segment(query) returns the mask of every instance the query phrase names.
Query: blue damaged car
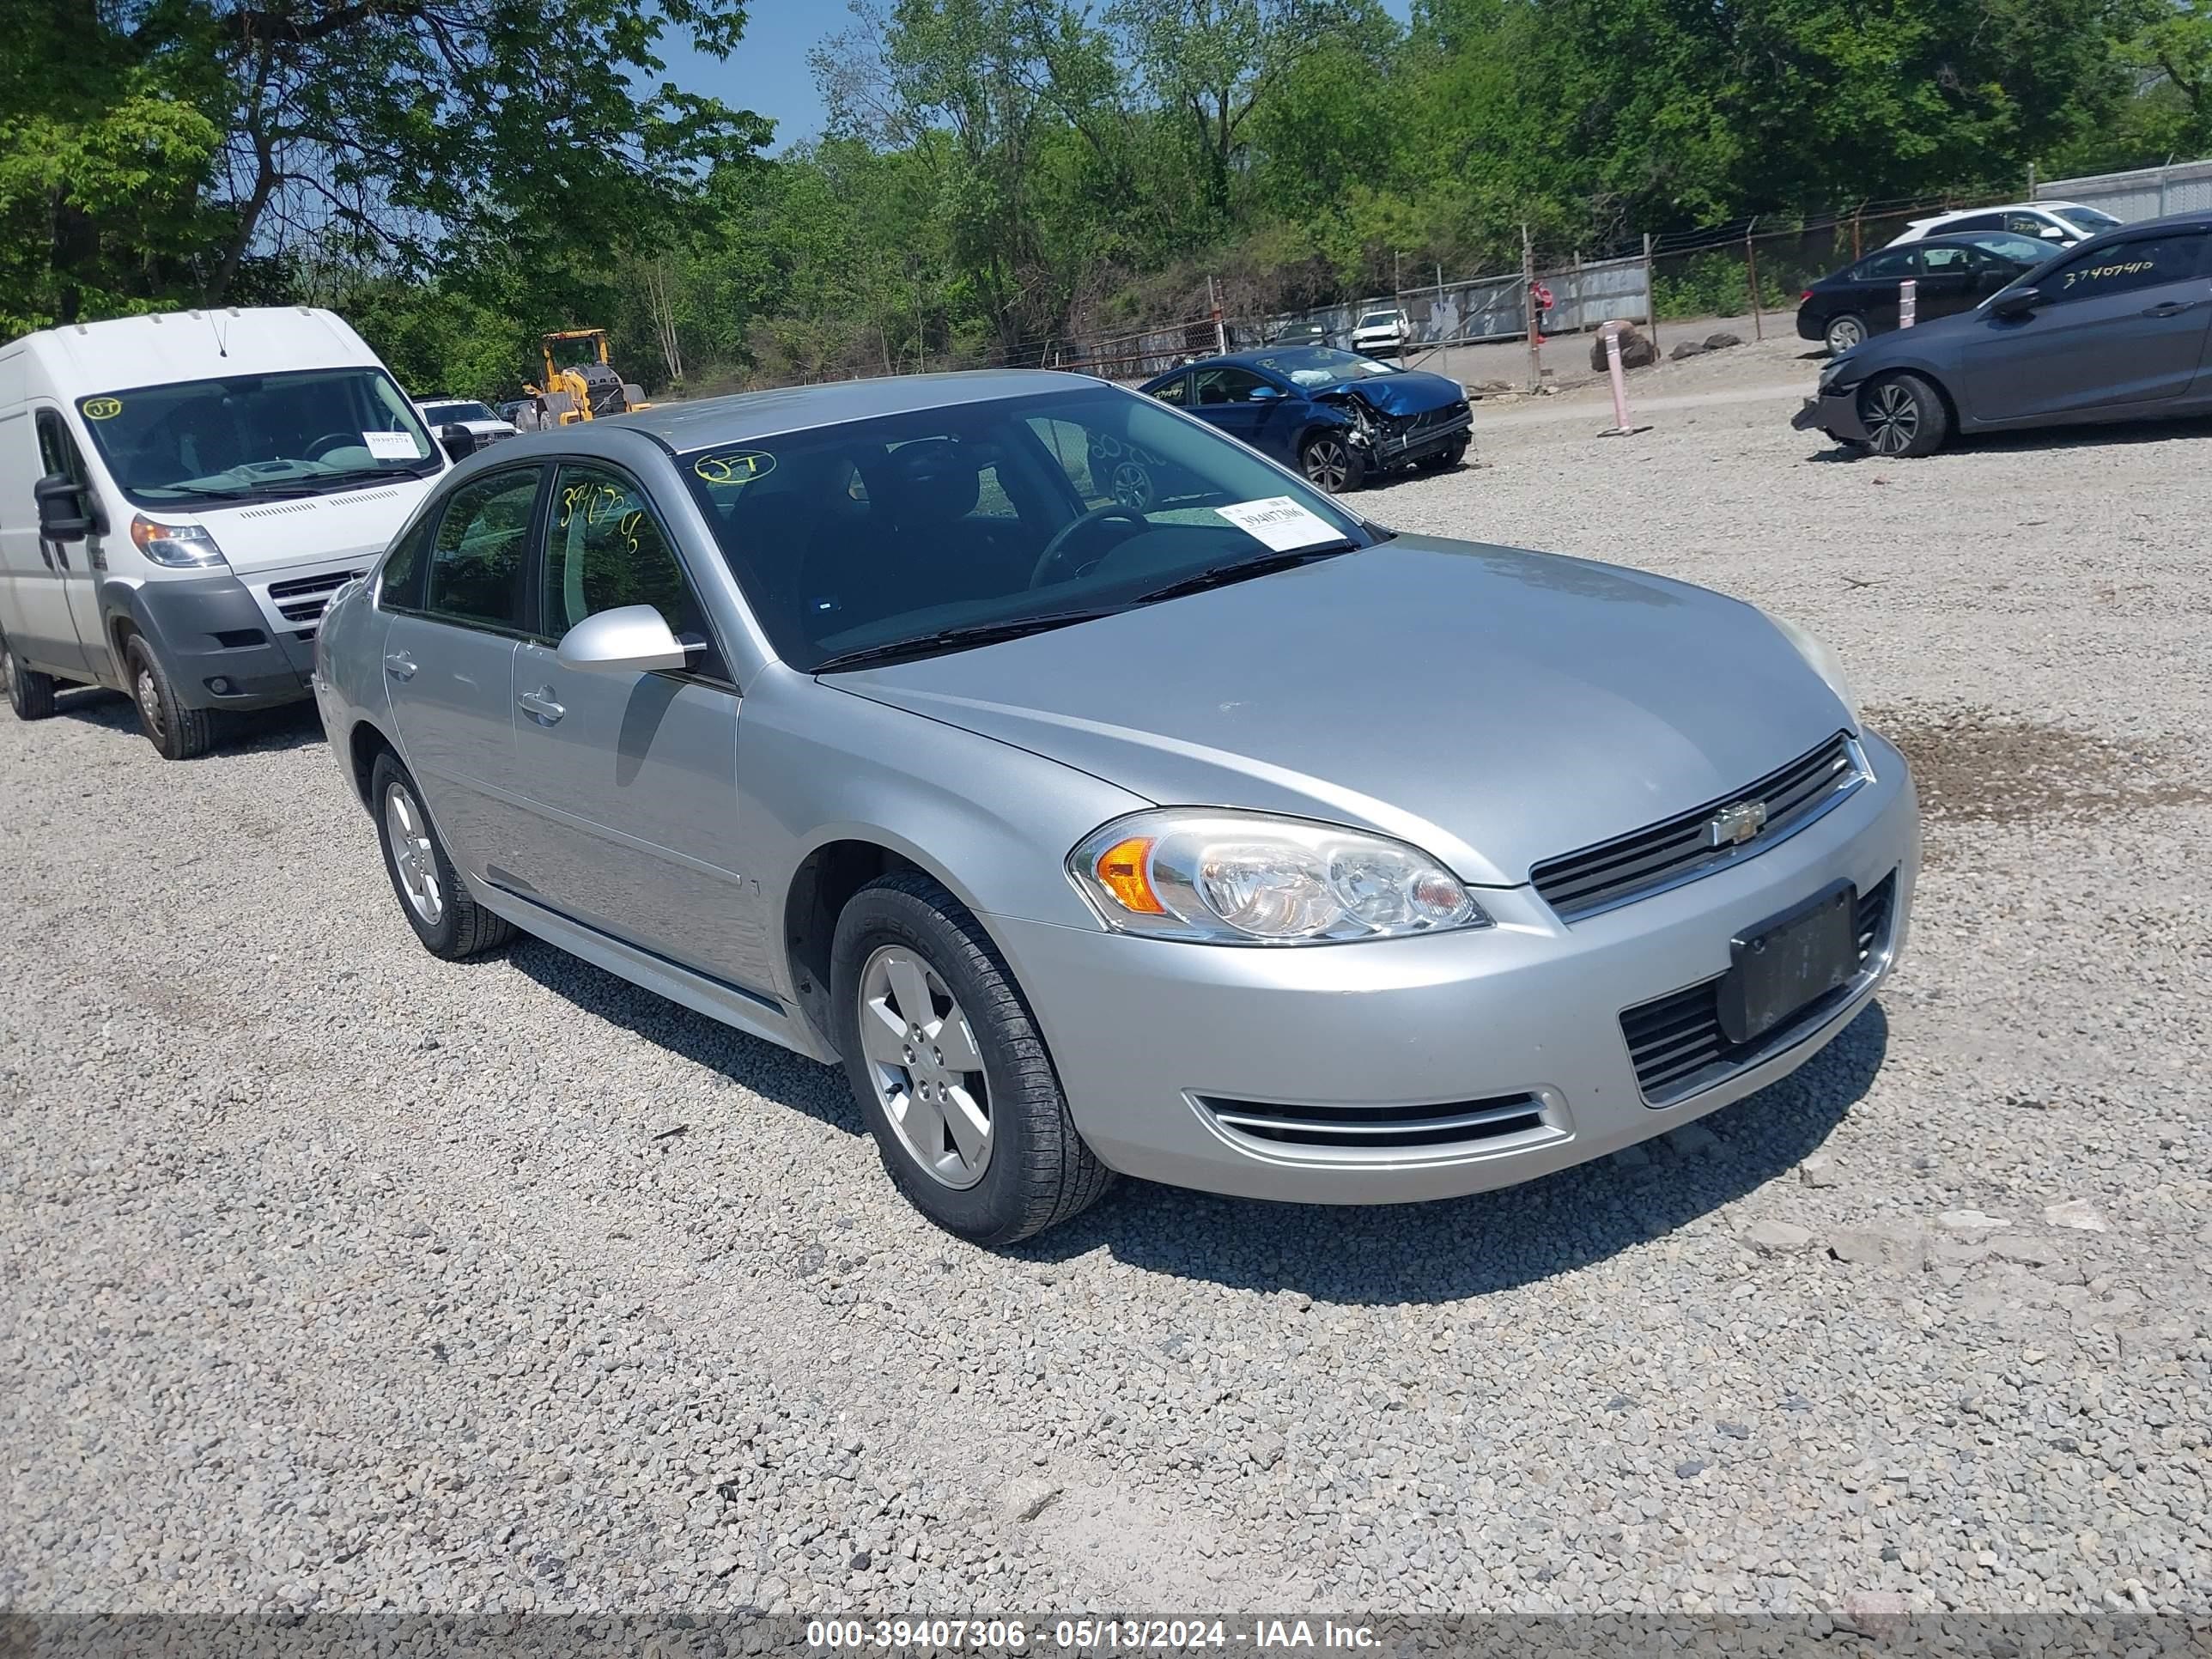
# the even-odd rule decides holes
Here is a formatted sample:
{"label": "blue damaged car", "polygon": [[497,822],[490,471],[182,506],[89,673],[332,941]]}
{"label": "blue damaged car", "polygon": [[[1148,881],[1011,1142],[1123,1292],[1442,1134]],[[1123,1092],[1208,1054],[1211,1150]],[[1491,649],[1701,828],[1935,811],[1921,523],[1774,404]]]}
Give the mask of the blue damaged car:
{"label": "blue damaged car", "polygon": [[1302,345],[1273,347],[1212,357],[1176,368],[1143,385],[1142,392],[1185,410],[1303,473],[1309,481],[1334,495],[1357,489],[1379,474],[1410,466],[1441,471],[1459,465],[1470,443],[1472,417],[1464,387],[1453,380],[1339,349]]}

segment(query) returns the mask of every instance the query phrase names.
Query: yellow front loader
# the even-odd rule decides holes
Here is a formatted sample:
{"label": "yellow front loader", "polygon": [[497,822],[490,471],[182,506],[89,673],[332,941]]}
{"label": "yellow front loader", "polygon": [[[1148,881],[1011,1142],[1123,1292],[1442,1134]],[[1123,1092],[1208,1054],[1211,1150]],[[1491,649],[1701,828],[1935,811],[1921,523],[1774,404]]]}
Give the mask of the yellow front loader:
{"label": "yellow front loader", "polygon": [[518,425],[540,429],[650,407],[638,385],[624,381],[611,365],[606,330],[592,328],[548,331],[541,339],[544,367],[542,384],[525,384],[532,402],[519,412]]}

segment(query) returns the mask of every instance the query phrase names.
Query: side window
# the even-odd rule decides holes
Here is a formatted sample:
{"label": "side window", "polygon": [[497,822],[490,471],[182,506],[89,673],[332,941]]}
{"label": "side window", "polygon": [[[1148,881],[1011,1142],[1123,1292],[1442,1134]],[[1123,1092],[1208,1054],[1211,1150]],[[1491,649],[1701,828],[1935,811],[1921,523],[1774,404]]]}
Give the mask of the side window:
{"label": "side window", "polygon": [[653,605],[680,641],[705,642],[708,649],[692,659],[695,671],[719,679],[729,679],[702,607],[641,488],[627,476],[598,466],[567,465],[557,471],[548,529],[543,635],[556,638],[591,615],[629,605]]}
{"label": "side window", "polygon": [[1158,400],[1177,407],[1183,407],[1188,401],[1190,381],[1188,374],[1178,375],[1157,389],[1152,395]]}
{"label": "side window", "polygon": [[1899,248],[1886,249],[1863,260],[1852,271],[1853,279],[1860,281],[1894,281],[1914,276],[1917,273],[1916,250],[1910,246]]}
{"label": "side window", "polygon": [[1997,214],[1983,214],[1956,221],[1942,228],[1942,234],[1996,230],[2003,228],[2003,216]]}
{"label": "side window", "polygon": [[410,531],[386,561],[378,584],[376,602],[380,609],[418,611],[423,607],[423,581],[428,565],[426,555],[440,522],[439,515],[432,512]]}
{"label": "side window", "polygon": [[[1115,500],[1110,491],[1100,487],[1092,470],[1092,434],[1087,428],[1072,421],[1033,416],[1027,422],[1054,465],[1064,472],[1069,483],[1087,509]],[[1188,382],[1186,376],[1176,384],[1184,386]]]}
{"label": "side window", "polygon": [[66,476],[81,484],[87,481],[86,468],[76,443],[55,410],[40,410],[35,419],[42,477]]}
{"label": "side window", "polygon": [[2161,236],[2106,246],[2070,260],[2037,284],[2047,297],[2060,302],[2115,295],[2189,280],[2197,273],[2207,240],[2202,232]]}
{"label": "side window", "polygon": [[523,629],[526,537],[540,480],[539,468],[504,471],[456,491],[448,501],[430,545],[423,609],[441,618],[511,630]]}
{"label": "side window", "polygon": [[1192,377],[1198,402],[1201,406],[1251,402],[1254,391],[1267,383],[1257,374],[1238,368],[1226,366],[1197,372]]}
{"label": "side window", "polygon": [[1931,276],[1963,274],[1973,265],[1972,250],[1956,246],[1936,246],[1922,249],[1922,257],[1925,275]]}
{"label": "side window", "polygon": [[2014,212],[2004,215],[2002,228],[2009,231],[2040,239],[2050,230],[2061,228],[2055,221],[2037,213],[2027,212]]}

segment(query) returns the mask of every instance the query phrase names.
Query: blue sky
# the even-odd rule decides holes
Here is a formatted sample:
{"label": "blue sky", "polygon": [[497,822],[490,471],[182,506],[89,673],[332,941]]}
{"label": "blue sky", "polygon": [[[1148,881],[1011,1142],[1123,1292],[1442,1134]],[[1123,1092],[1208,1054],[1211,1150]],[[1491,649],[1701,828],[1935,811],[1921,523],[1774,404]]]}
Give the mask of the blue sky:
{"label": "blue sky", "polygon": [[[720,63],[668,38],[663,41],[667,77],[684,90],[715,97],[736,107],[748,109],[776,120],[774,149],[818,136],[824,113],[806,55],[817,44],[848,27],[853,20],[842,0],[751,0],[744,37],[728,59]],[[1387,10],[1403,21],[1411,0],[1382,0]]]}

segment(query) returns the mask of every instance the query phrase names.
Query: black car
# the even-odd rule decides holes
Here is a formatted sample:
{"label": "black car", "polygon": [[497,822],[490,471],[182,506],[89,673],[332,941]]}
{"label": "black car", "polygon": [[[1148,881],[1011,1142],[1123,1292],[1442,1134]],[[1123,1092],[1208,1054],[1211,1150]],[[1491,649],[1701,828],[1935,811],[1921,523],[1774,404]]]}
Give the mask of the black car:
{"label": "black car", "polygon": [[1331,343],[1331,335],[1326,325],[1314,322],[1287,324],[1269,337],[1268,343],[1273,346],[1305,345],[1328,348]]}
{"label": "black car", "polygon": [[1472,418],[1464,388],[1456,381],[1346,351],[1290,344],[1208,358],[1147,381],[1140,390],[1187,411],[1302,471],[1308,479],[1334,494],[1356,489],[1374,474],[1411,465],[1437,470],[1458,465],[1469,444]]}
{"label": "black car", "polygon": [[1993,230],[1932,236],[1913,243],[1884,247],[1814,283],[1802,292],[1796,327],[1802,338],[1825,342],[1832,352],[1844,352],[1873,335],[1895,330],[1899,325],[1900,284],[1906,280],[1915,281],[1917,322],[1923,322],[1969,309],[2054,254],[2051,242],[2008,231]]}
{"label": "black car", "polygon": [[1931,453],[1953,434],[2212,412],[2212,213],[2200,212],[2134,223],[2097,236],[2057,256],[1963,313],[1868,341],[1838,356],[1822,373],[1818,393],[1792,421],[1799,429],[1819,428],[1844,445],[1889,455],[1917,456]]}

